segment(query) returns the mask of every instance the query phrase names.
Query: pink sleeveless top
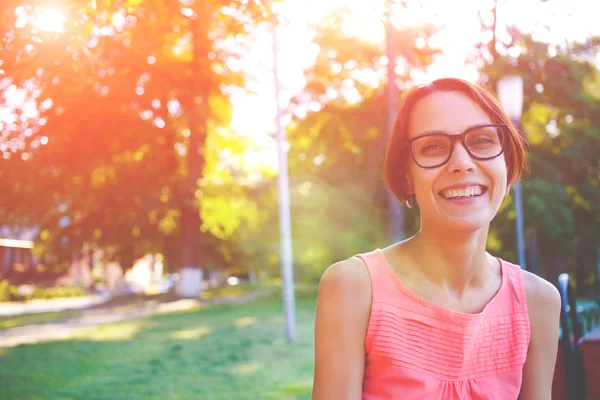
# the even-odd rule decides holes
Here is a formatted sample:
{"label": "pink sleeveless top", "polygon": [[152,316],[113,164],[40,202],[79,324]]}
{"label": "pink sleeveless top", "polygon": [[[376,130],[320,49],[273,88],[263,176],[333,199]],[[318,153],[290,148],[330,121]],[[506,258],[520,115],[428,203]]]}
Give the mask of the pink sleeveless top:
{"label": "pink sleeveless top", "polygon": [[530,326],[521,271],[518,266],[501,260],[502,282],[499,291],[479,314],[467,314],[446,309],[429,302],[413,293],[404,285],[388,263],[378,248],[370,253],[357,255],[366,263],[372,282],[372,304],[365,344],[366,353],[362,400],[400,399],[407,400],[472,400],[517,400],[520,391],[523,366],[526,359],[530,337]]}

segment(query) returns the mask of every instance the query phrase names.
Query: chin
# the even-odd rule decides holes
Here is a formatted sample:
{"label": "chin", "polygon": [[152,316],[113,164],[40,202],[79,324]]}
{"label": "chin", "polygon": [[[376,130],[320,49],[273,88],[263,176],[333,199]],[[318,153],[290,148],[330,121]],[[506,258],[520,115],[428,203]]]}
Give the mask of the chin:
{"label": "chin", "polygon": [[489,226],[492,218],[487,215],[474,215],[472,213],[469,215],[460,216],[456,215],[446,215],[437,225],[441,227],[446,231],[452,231],[464,233],[473,233],[485,228],[486,230]]}
{"label": "chin", "polygon": [[460,217],[456,216],[447,218],[448,227],[457,231],[472,231],[472,232],[480,230],[484,228],[488,228],[491,222],[492,218],[487,215],[481,215],[477,216],[472,215],[468,216]]}
{"label": "chin", "polygon": [[491,219],[486,215],[478,215],[476,216],[471,214],[462,216],[452,215],[438,215],[434,218],[422,219],[422,228],[433,231],[443,232],[446,234],[450,235],[454,232],[463,234],[474,233],[483,229],[488,229]]}

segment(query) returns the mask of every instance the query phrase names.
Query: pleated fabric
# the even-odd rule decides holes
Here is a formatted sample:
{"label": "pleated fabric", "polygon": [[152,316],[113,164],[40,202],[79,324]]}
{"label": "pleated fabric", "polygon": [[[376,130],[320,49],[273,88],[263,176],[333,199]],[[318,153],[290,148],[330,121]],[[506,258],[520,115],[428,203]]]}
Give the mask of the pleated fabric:
{"label": "pleated fabric", "polygon": [[480,314],[467,314],[449,310],[429,302],[415,294],[406,287],[387,262],[379,248],[372,252],[358,255],[366,264],[371,277],[372,287],[372,304],[365,344],[366,357],[363,385],[363,400],[401,399],[408,400],[438,399],[443,400],[517,400],[521,386],[523,366],[525,362],[530,339],[530,325],[521,270],[518,266],[500,259],[502,278],[500,289]]}

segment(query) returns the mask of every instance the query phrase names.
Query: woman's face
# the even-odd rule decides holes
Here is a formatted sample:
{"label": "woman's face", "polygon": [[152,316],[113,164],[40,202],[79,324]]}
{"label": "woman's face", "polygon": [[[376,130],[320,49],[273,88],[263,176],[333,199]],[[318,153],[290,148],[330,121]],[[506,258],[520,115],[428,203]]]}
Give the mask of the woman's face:
{"label": "woman's face", "polygon": [[[472,231],[487,227],[496,214],[504,197],[507,193],[507,168],[503,154],[490,160],[478,160],[471,157],[460,141],[455,141],[451,157],[446,164],[430,169],[421,168],[412,159],[407,176],[409,184],[409,191],[415,194],[421,213],[423,226],[441,226],[463,231],[468,230]],[[460,134],[472,126],[492,123],[490,117],[469,98],[461,92],[435,92],[418,101],[412,110],[409,122],[409,138],[414,138],[433,131],[456,135]]]}

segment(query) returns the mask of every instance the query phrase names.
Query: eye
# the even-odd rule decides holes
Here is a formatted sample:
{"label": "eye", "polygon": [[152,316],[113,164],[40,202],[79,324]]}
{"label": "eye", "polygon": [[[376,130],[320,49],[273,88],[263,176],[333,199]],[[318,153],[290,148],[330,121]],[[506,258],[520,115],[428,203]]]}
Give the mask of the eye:
{"label": "eye", "polygon": [[426,135],[428,136],[423,136],[414,141],[413,146],[413,150],[415,155],[427,157],[437,157],[446,153],[447,153],[450,146],[450,140],[446,136],[442,135]]}
{"label": "eye", "polygon": [[491,138],[483,136],[480,136],[473,141],[473,144],[482,144],[493,143],[493,141]]}
{"label": "eye", "polygon": [[422,145],[419,149],[418,153],[427,156],[434,156],[446,152],[448,148],[447,144],[437,141],[432,141]]}
{"label": "eye", "polygon": [[481,130],[471,131],[467,136],[467,142],[468,146],[479,147],[494,145],[498,143],[499,138],[498,134],[495,129],[486,128]]}
{"label": "eye", "polygon": [[433,144],[428,144],[421,149],[423,151],[421,152],[426,152],[435,150],[440,149],[443,147],[436,143],[431,143]]}

